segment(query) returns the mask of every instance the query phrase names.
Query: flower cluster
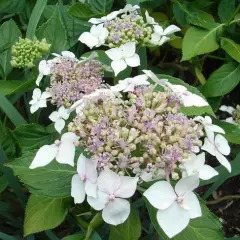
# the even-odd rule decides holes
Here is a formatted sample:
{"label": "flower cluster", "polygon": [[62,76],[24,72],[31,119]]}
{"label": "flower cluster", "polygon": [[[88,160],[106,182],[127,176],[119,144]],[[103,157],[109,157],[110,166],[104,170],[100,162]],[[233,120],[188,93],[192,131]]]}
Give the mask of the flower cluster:
{"label": "flower cluster", "polygon": [[18,68],[22,68],[26,67],[31,68],[35,66],[35,60],[42,57],[42,56],[48,52],[49,52],[51,45],[47,43],[46,39],[42,39],[41,41],[37,40],[24,39],[20,38],[19,41],[12,46],[12,54],[11,65],[14,67]]}

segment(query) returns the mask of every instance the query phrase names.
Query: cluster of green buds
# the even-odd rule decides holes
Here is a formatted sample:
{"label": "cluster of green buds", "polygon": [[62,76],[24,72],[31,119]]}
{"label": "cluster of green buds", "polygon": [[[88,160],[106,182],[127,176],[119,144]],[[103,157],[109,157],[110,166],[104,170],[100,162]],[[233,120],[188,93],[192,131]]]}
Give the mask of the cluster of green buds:
{"label": "cluster of green buds", "polygon": [[119,46],[128,42],[136,42],[140,44],[144,45],[150,41],[151,40],[151,36],[153,32],[152,28],[145,23],[143,17],[138,14],[137,11],[135,11],[128,14],[126,13],[123,14],[119,17],[117,17],[113,20],[107,22],[103,25],[109,30],[109,35],[107,39],[107,42],[110,48],[119,47]]}
{"label": "cluster of green buds", "polygon": [[25,39],[20,38],[19,41],[12,46],[12,54],[11,65],[14,67],[18,68],[22,68],[26,67],[31,68],[35,66],[35,60],[40,58],[50,50],[51,45],[47,43],[46,39],[43,39],[40,41],[36,39],[35,40]]}
{"label": "cluster of green buds", "polygon": [[98,160],[98,168],[107,167],[117,172],[124,172],[125,169],[130,169],[136,172],[139,169],[145,171],[155,171],[160,169],[169,172],[173,173],[180,163],[191,154],[198,151],[202,143],[199,139],[204,135],[202,126],[196,123],[179,112],[180,105],[178,100],[168,92],[155,92],[153,87],[138,87],[133,93],[129,93],[127,100],[116,98],[111,98],[107,100],[100,97],[94,100],[89,101],[85,107],[82,114],[77,116],[69,125],[69,131],[75,132],[80,138],[80,144],[87,147],[88,151],[93,155],[93,159]]}
{"label": "cluster of green buds", "polygon": [[233,115],[233,120],[238,124],[240,125],[240,105],[237,105],[235,111],[234,109],[233,114],[232,117]]}

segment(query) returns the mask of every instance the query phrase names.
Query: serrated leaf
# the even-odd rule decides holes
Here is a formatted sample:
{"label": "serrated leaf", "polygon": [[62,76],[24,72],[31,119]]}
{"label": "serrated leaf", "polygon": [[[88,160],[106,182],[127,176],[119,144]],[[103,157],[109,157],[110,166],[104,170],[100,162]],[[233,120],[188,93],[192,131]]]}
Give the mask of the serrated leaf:
{"label": "serrated leaf", "polygon": [[[189,225],[181,233],[170,239],[173,240],[223,240],[224,238],[223,231],[222,231],[220,222],[216,216],[212,214],[206,206],[203,201],[200,201],[202,212],[202,216],[200,217],[201,218],[191,219]],[[163,240],[168,240],[171,238],[168,238],[160,227],[156,219],[157,209],[153,208],[146,198],[144,198],[152,224],[156,230]]]}
{"label": "serrated leaf", "polygon": [[202,29],[195,27],[190,27],[186,33],[183,40],[183,54],[182,61],[188,60],[198,55],[199,55],[211,52],[216,50],[220,47],[217,41],[218,36],[222,29],[224,25],[225,24],[220,24],[215,26],[209,30]]}
{"label": "serrated leaf", "polygon": [[91,9],[89,6],[83,3],[79,2],[77,2],[70,6],[68,13],[72,16],[77,18],[81,20],[89,20],[91,18],[100,16],[101,15],[97,14],[93,11]]}
{"label": "serrated leaf", "polygon": [[64,50],[66,50],[67,40],[67,36],[65,28],[60,15],[59,6],[57,5],[54,12],[53,13],[52,17],[39,27],[36,33],[36,36],[40,39],[46,38],[46,39],[51,45],[51,51],[54,52],[58,53]]}
{"label": "serrated leaf", "polygon": [[27,204],[24,222],[24,236],[25,236],[54,228],[61,224],[65,218],[68,212],[69,204],[70,202],[68,198],[59,198],[55,199],[47,198],[43,196],[39,195],[31,195],[29,199]]}
{"label": "serrated leaf", "polygon": [[[14,43],[18,41],[19,37],[21,37],[21,33],[18,28],[15,22],[11,19],[11,20],[5,22],[1,25],[0,30],[0,49],[5,46],[7,45],[8,47],[5,51],[1,52],[0,57],[0,64],[1,66],[0,73],[4,79],[10,73],[12,69],[11,63],[10,65],[11,55],[11,48]],[[1,74],[1,70],[5,71]]]}
{"label": "serrated leaf", "polygon": [[13,132],[13,134],[20,146],[22,151],[29,151],[37,149],[39,149],[41,146],[54,143],[54,142],[59,136],[59,135],[56,131],[51,125],[47,127],[42,126],[37,124],[27,124],[17,127]]}
{"label": "serrated leaf", "polygon": [[226,22],[230,20],[235,10],[235,0],[221,0],[218,8],[218,14],[222,22]]}
{"label": "serrated leaf", "polygon": [[[181,112],[188,116],[198,116],[204,114],[214,115],[214,113],[211,107],[210,106],[198,107],[187,107],[181,106]],[[175,84],[177,84],[185,86],[187,89],[189,91],[200,96],[204,99],[206,100],[205,98],[200,92],[197,88],[191,86],[180,79],[172,77],[172,76],[161,74],[157,75],[161,78],[166,79],[168,79],[170,83]]]}
{"label": "serrated leaf", "polygon": [[235,43],[233,40],[226,38],[221,38],[221,47],[234,59],[239,62],[240,62],[240,45]]}
{"label": "serrated leaf", "polygon": [[21,181],[29,188],[30,192],[43,195],[49,197],[57,198],[62,197],[67,197],[71,196],[70,191],[71,193],[71,180],[73,175],[76,174],[76,169],[67,164],[58,164],[55,159],[49,164],[47,166],[41,167],[34,169],[29,169],[29,167],[34,158],[36,154],[36,151],[33,151],[25,153],[19,158],[4,165],[13,169],[15,175],[18,176]]}
{"label": "serrated leaf", "polygon": [[240,65],[234,62],[230,62],[230,63],[225,64],[212,73],[207,81],[203,86],[201,90],[205,97],[215,97],[222,96],[230,92],[239,84],[240,80]]}
{"label": "serrated leaf", "polygon": [[140,238],[141,234],[141,224],[137,210],[134,207],[133,209],[132,207],[131,212],[127,220],[122,224],[115,226],[111,225],[110,227],[110,231],[109,240],[137,240]]}
{"label": "serrated leaf", "polygon": [[106,14],[110,12],[113,4],[113,0],[89,0],[89,3],[94,12],[99,13],[101,13]]}

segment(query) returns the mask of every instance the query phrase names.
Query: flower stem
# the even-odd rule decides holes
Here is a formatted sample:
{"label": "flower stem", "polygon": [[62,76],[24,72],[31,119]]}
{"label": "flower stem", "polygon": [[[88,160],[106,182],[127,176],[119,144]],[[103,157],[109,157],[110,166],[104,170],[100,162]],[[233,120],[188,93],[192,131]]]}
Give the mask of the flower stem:
{"label": "flower stem", "polygon": [[215,200],[209,201],[206,202],[207,205],[213,205],[218,203],[224,201],[232,199],[240,199],[240,195],[227,195],[229,196],[225,196],[221,198]]}

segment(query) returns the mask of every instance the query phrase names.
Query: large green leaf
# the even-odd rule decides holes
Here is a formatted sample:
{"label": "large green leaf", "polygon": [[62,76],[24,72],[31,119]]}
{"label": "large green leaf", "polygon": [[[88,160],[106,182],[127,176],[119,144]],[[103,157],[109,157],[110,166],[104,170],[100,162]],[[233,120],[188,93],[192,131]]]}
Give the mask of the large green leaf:
{"label": "large green leaf", "polygon": [[7,179],[2,171],[1,167],[0,170],[0,193],[1,193],[5,190],[8,185],[8,183]]}
{"label": "large green leaf", "polygon": [[230,63],[225,64],[212,73],[206,83],[206,84],[203,85],[202,89],[202,93],[203,93],[205,97],[215,97],[222,96],[230,92],[237,86],[240,81],[240,65],[236,63],[232,62]]}
{"label": "large green leaf", "polygon": [[75,17],[82,20],[89,20],[90,18],[99,16],[99,14],[97,14],[90,9],[87,5],[80,2],[77,2],[70,6],[68,13],[74,17]]}
{"label": "large green leaf", "polygon": [[[211,108],[209,104],[209,106],[199,107],[186,107],[182,106],[180,111],[186,115],[191,116],[196,116],[204,114],[214,115],[212,108]],[[181,80],[177,78],[172,77],[172,76],[161,74],[157,75],[161,78],[166,79],[168,79],[170,83],[180,85],[182,85],[186,87],[188,91],[189,91],[200,96],[205,99],[205,97],[201,94],[197,88],[193,87]]]}
{"label": "large green leaf", "polygon": [[240,62],[240,45],[235,43],[235,42],[230,39],[226,38],[222,38],[221,41],[221,47],[233,58],[237,61]]}
{"label": "large green leaf", "polygon": [[13,169],[15,175],[19,177],[22,182],[27,186],[32,193],[36,193],[44,195],[48,197],[58,198],[59,197],[69,197],[71,189],[71,180],[73,175],[76,174],[76,169],[67,164],[58,164],[55,160],[46,166],[45,167],[41,167],[34,169],[29,169],[29,167],[34,158],[36,154],[36,151],[26,152],[19,158],[4,165]]}
{"label": "large green leaf", "polygon": [[218,14],[222,22],[229,22],[227,21],[231,20],[231,18],[235,10],[235,0],[221,0],[218,8]]}
{"label": "large green leaf", "polygon": [[134,207],[133,209],[132,207],[131,212],[127,220],[122,224],[115,226],[111,225],[110,227],[110,231],[109,240],[137,240],[140,238],[141,234],[141,224],[137,210]]}
{"label": "large green leaf", "polygon": [[183,40],[183,55],[182,60],[188,60],[198,55],[199,55],[211,52],[216,50],[220,47],[217,41],[218,36],[222,29],[224,25],[225,24],[220,24],[215,26],[209,30],[207,30],[195,27],[190,27],[186,33]]}
{"label": "large green leaf", "polygon": [[[223,231],[222,231],[220,222],[216,216],[212,214],[203,202],[202,200],[201,203],[202,215],[200,218],[192,219],[186,229],[184,230],[179,234],[172,238],[171,239],[172,240],[223,240],[224,238]],[[157,221],[156,215],[157,213],[157,209],[153,208],[146,198],[145,201],[152,224],[156,230],[163,240],[169,240],[170,238],[167,237],[160,227]]]}
{"label": "large green leaf", "polygon": [[40,39],[46,38],[48,42],[53,46],[51,46],[51,50],[52,52],[56,52],[58,53],[64,50],[66,50],[67,42],[67,34],[63,23],[61,17],[59,9],[59,6],[57,5],[54,12],[53,13],[52,17],[46,21],[43,25],[41,25],[37,31],[36,36]]}
{"label": "large green leaf", "polygon": [[67,215],[70,202],[68,198],[61,198],[53,199],[49,198],[39,195],[31,195],[28,201],[28,203],[26,209],[24,224],[24,237],[33,233],[37,233],[42,231],[51,229],[56,227],[62,223],[66,216]]}
{"label": "large green leaf", "polygon": [[94,12],[98,13],[102,13],[105,14],[109,13],[112,7],[113,1],[114,0],[89,0],[89,3]]}
{"label": "large green leaf", "polygon": [[[11,55],[11,48],[14,43],[18,41],[19,37],[21,37],[21,33],[18,28],[15,22],[11,19],[11,20],[5,22],[1,25],[0,30],[0,49],[5,46],[7,45],[8,46],[6,50],[0,53],[0,67],[1,65],[0,73],[4,79],[11,71],[12,69],[11,63],[10,65]],[[1,68],[3,71],[2,75],[1,73]]]}
{"label": "large green leaf", "polygon": [[26,0],[5,0],[7,1],[2,1],[4,2],[0,4],[0,13],[8,13],[10,14],[15,13],[19,13],[24,10],[24,8],[26,5]]}
{"label": "large green leaf", "polygon": [[13,132],[13,134],[20,146],[22,151],[29,151],[37,149],[39,149],[41,146],[49,144],[53,144],[55,140],[59,137],[59,135],[53,127],[52,125],[46,127],[36,124],[26,124],[16,128]]}
{"label": "large green leaf", "polygon": [[183,26],[187,25],[189,22],[189,16],[191,16],[191,12],[188,10],[187,5],[185,2],[181,2],[177,0],[173,3],[173,13],[176,20],[178,24],[182,25]]}

